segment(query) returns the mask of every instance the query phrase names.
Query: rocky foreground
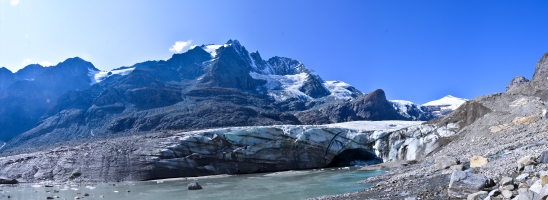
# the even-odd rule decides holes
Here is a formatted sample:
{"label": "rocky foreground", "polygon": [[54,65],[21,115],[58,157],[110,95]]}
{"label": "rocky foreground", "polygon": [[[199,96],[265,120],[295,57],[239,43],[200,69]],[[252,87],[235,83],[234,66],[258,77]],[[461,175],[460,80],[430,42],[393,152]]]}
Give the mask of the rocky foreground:
{"label": "rocky foreground", "polygon": [[447,143],[423,158],[389,166],[393,169],[381,176],[359,182],[371,184],[371,188],[356,193],[323,197],[318,199],[492,199],[548,199],[548,126],[546,101],[548,100],[548,53],[537,64],[535,74],[531,81],[521,77],[516,77],[507,88],[507,92],[480,97],[468,102],[446,117],[431,123],[441,124],[451,122],[461,125],[457,133],[453,135]]}

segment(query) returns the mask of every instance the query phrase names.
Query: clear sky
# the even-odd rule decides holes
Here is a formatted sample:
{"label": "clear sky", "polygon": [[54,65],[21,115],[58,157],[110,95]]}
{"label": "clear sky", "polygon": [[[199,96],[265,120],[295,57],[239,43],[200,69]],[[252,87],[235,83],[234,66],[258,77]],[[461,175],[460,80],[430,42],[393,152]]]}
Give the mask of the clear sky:
{"label": "clear sky", "polygon": [[14,0],[0,0],[0,65],[15,71],[30,63],[56,64],[70,57],[78,56],[93,63],[98,69],[107,70],[148,60],[166,59],[179,49],[173,48],[177,41],[192,43],[181,50],[185,52],[188,46],[214,43],[220,44],[232,39],[237,39],[250,51],[258,50],[264,59],[274,56],[283,56],[297,59],[327,80],[342,80],[367,93],[378,88],[384,89],[389,99],[402,99],[421,104],[450,94],[458,97],[469,98],[503,91],[513,77],[519,74],[531,79],[535,64],[548,49],[548,1],[394,1],[388,0],[324,1],[262,0],[228,1],[224,0],[192,1],[97,0],[89,1],[57,0],[48,1]]}

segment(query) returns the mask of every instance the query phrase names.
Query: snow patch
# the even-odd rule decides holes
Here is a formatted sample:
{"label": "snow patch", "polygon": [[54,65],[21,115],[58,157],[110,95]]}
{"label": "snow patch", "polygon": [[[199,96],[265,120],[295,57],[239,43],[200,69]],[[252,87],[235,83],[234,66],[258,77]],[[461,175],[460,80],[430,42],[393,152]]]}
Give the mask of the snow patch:
{"label": "snow patch", "polygon": [[309,75],[306,73],[301,73],[294,75],[267,75],[261,74],[254,72],[250,72],[250,76],[255,79],[267,80],[267,82],[265,85],[266,89],[269,90],[269,95],[276,99],[278,101],[284,101],[291,98],[305,99],[309,99],[310,97],[304,93],[299,90],[304,84]]}
{"label": "snow patch", "polygon": [[331,96],[332,96],[336,99],[341,99],[345,100],[352,99],[354,93],[347,89],[352,86],[344,82],[335,80],[336,81],[326,81],[325,80],[324,85],[331,93],[330,97]]}
{"label": "snow patch", "polygon": [[212,44],[210,45],[206,45],[202,47],[205,51],[209,53],[212,57],[216,57],[217,53],[217,49],[218,49],[223,46],[226,47],[231,46],[228,44],[220,45],[216,45]]}
{"label": "snow patch", "polygon": [[91,85],[98,83],[109,77],[113,75],[118,75],[125,76],[131,73],[135,68],[133,67],[131,68],[127,68],[117,69],[110,71],[98,71],[90,69],[88,75],[90,76],[91,82],[90,86]]}
{"label": "snow patch", "polygon": [[431,101],[424,104],[421,106],[439,106],[443,108],[441,109],[447,109],[454,110],[467,101],[469,101],[467,99],[459,98],[449,95],[446,96],[438,100]]}

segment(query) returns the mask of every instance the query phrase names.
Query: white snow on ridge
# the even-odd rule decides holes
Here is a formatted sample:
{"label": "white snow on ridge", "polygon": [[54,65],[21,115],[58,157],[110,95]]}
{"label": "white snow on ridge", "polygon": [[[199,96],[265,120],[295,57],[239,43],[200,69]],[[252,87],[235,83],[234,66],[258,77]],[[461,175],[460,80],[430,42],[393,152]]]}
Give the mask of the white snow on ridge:
{"label": "white snow on ridge", "polygon": [[308,76],[308,74],[304,73],[293,75],[269,75],[259,74],[252,71],[250,74],[252,78],[257,79],[266,80],[267,82],[265,85],[269,91],[269,95],[276,99],[278,101],[284,101],[291,98],[306,99],[310,98],[310,97],[298,89],[302,87]]}
{"label": "white snow on ridge", "polygon": [[[303,86],[309,75],[309,74],[304,72],[294,75],[283,75],[261,74],[254,72],[250,72],[251,78],[265,80],[268,82],[265,85],[269,93],[268,95],[273,97],[278,101],[283,101],[287,100],[291,98],[304,99],[309,99],[313,98],[298,90]],[[342,99],[344,100],[351,99],[353,94],[350,90],[346,89],[351,86],[350,85],[341,81],[324,81],[324,86],[331,92],[331,96],[337,99]]]}
{"label": "white snow on ridge", "polygon": [[467,101],[469,101],[467,99],[459,98],[449,95],[446,96],[438,100],[431,101],[424,104],[421,106],[439,106],[444,108],[442,109],[449,109],[454,110]]}
{"label": "white snow on ridge", "polygon": [[331,93],[330,97],[331,96],[332,96],[336,99],[343,99],[345,100],[353,98],[352,96],[353,94],[354,93],[347,89],[347,88],[352,86],[342,81],[325,81],[324,85]]}
{"label": "white snow on ridge", "polygon": [[117,74],[123,76],[130,74],[135,68],[133,67],[131,68],[127,68],[115,70],[109,71],[111,72],[103,71],[97,71],[90,69],[88,74],[90,77],[91,81],[90,85],[92,85],[98,83],[107,78],[110,76]]}
{"label": "white snow on ridge", "polygon": [[216,51],[222,46],[227,47],[231,45],[227,44],[221,45],[216,45],[212,44],[210,45],[206,45],[202,47],[204,50],[210,54],[211,54],[212,57],[216,57],[217,53]]}

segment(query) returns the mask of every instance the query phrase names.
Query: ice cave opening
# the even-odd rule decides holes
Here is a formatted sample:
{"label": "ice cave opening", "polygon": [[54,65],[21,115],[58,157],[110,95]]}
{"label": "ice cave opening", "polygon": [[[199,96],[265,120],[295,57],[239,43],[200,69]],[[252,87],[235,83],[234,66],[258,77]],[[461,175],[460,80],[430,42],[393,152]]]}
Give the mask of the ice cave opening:
{"label": "ice cave opening", "polygon": [[365,165],[381,163],[382,159],[369,150],[362,148],[359,148],[355,149],[347,149],[337,155],[327,166],[328,167],[339,167],[359,165]]}

